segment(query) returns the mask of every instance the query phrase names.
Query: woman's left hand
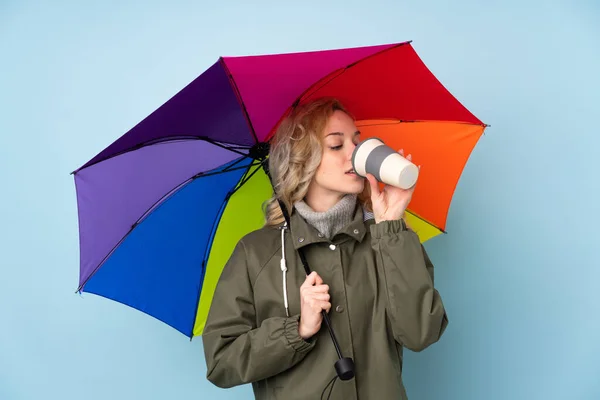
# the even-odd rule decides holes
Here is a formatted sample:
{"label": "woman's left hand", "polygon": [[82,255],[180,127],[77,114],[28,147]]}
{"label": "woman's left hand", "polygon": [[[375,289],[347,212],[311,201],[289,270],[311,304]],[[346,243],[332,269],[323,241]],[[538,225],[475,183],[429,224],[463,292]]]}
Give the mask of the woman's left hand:
{"label": "woman's left hand", "polygon": [[[373,211],[376,223],[388,220],[398,220],[402,218],[411,200],[416,185],[408,189],[403,189],[385,184],[383,190],[379,190],[378,182],[372,174],[367,174],[367,180],[369,181],[371,189],[371,198],[373,207]],[[412,161],[410,153],[405,159]],[[402,148],[399,152],[400,155],[404,156]]]}

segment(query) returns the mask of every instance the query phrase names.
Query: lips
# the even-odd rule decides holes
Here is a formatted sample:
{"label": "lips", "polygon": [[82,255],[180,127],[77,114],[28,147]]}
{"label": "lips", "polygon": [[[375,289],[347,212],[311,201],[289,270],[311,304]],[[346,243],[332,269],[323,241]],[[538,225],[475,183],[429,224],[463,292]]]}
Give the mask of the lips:
{"label": "lips", "polygon": [[356,174],[356,173],[352,167],[351,169],[350,169],[344,173],[348,174]]}

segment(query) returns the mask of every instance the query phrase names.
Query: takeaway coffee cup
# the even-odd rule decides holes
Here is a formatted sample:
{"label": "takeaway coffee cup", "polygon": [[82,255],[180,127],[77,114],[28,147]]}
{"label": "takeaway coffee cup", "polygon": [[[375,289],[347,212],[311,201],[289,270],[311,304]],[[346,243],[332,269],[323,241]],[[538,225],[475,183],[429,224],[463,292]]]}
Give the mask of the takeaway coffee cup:
{"label": "takeaway coffee cup", "polygon": [[359,176],[366,177],[367,173],[371,174],[379,181],[397,187],[404,189],[410,189],[416,182],[418,177],[419,171],[417,166],[395,151],[378,138],[368,138],[360,143],[355,149],[352,156],[352,162],[354,170]]}

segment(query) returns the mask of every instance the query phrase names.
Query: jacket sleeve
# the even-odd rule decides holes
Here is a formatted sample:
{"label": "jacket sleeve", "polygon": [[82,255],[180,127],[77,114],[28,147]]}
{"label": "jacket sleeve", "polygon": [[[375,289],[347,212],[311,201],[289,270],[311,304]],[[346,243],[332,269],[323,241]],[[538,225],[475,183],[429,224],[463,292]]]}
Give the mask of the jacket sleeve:
{"label": "jacket sleeve", "polygon": [[383,276],[387,297],[388,311],[395,339],[406,348],[415,351],[421,351],[440,339],[447,326],[448,320],[444,306],[440,295],[434,286],[433,265],[430,260],[416,233],[409,229],[404,228],[401,221],[383,221],[376,224],[371,225],[372,241],[372,246],[375,251],[376,261]]}
{"label": "jacket sleeve", "polygon": [[300,362],[315,345],[315,339],[308,342],[301,338],[298,331],[299,315],[288,317],[272,317],[265,320],[257,327],[252,283],[249,277],[245,245],[240,241],[235,248],[231,257],[224,268],[217,285],[202,337],[207,368],[207,379],[218,387],[227,388],[260,380],[276,375]]}

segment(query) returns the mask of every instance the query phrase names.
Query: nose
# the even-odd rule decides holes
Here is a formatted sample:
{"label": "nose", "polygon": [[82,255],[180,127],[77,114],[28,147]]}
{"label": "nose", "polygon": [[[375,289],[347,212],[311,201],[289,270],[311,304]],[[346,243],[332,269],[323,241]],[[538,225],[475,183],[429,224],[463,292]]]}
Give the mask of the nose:
{"label": "nose", "polygon": [[350,161],[352,157],[352,155],[353,153],[355,148],[357,147],[355,143],[354,145],[354,141],[353,143],[352,141],[348,147],[348,152],[347,156]]}

